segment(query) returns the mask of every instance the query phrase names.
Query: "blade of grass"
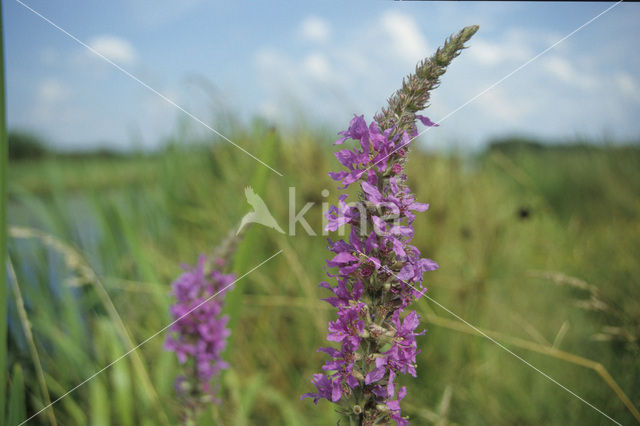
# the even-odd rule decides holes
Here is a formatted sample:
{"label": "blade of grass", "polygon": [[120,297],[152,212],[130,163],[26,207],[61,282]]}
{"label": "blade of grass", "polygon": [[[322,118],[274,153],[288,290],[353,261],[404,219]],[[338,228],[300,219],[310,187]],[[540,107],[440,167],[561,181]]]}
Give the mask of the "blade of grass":
{"label": "blade of grass", "polygon": [[[26,311],[14,269],[9,258],[7,258],[6,265],[8,271],[11,278],[11,283],[15,298],[16,305],[25,336],[36,372],[44,404],[50,405],[51,401],[48,389],[37,348],[33,336],[31,329],[31,325]],[[56,426],[57,422],[52,407],[46,410],[50,424]]]}
{"label": "blade of grass", "polygon": [[[110,398],[113,402],[114,412],[114,416],[117,420],[117,424],[124,426],[132,426],[135,420],[134,411],[134,402],[132,388],[132,384],[129,360],[124,360],[114,365],[110,373],[110,386],[114,392]],[[101,324],[102,332],[106,335],[105,343],[108,348],[109,354],[109,359],[115,359],[123,353],[123,349],[111,324],[105,321]]]}
{"label": "blade of grass", "polygon": [[90,424],[94,426],[108,426],[111,424],[110,417],[110,408],[109,401],[110,397],[106,387],[101,377],[97,377],[89,383],[90,405]]}
{"label": "blade of grass", "polygon": [[14,364],[9,393],[7,424],[9,426],[13,426],[17,425],[26,418],[25,392],[24,385],[24,376],[21,368],[19,364]]}
{"label": "blade of grass", "polygon": [[263,398],[276,406],[279,410],[283,420],[284,425],[291,426],[296,426],[304,423],[304,421],[297,411],[296,406],[291,400],[280,393],[279,391],[272,387],[268,387],[263,390]]}
{"label": "blade of grass", "polygon": [[307,307],[310,312],[314,312],[313,319],[316,328],[319,334],[323,334],[326,329],[328,320],[325,309],[318,309],[317,297],[316,295],[317,285],[310,281],[308,274],[305,274],[305,268],[297,254],[298,252],[289,243],[289,239],[284,236],[280,236],[279,241],[280,247],[285,248],[284,253],[286,259],[296,279],[300,283],[299,287],[303,292],[304,298],[307,302]]}
{"label": "blade of grass", "polygon": [[[258,235],[255,226],[251,228],[247,232],[243,240],[239,245],[234,259],[233,270],[238,271],[243,271],[248,269],[251,265],[252,259],[255,252],[255,247],[258,241]],[[237,323],[242,309],[242,299],[244,286],[237,287],[227,295],[226,306],[226,310],[229,316],[229,327],[232,331],[232,333],[229,339],[226,353],[232,352],[234,337],[233,331]],[[267,164],[272,164],[276,156],[278,144],[278,137],[274,129],[267,132],[267,135],[260,156]],[[257,168],[251,182],[251,184],[256,194],[264,194],[270,174],[268,170],[261,170],[265,168]]]}
{"label": "blade of grass", "polygon": [[[61,408],[60,411],[64,412],[68,419],[65,423],[80,425],[84,425],[88,424],[87,413],[73,398],[65,398],[60,401]],[[68,389],[62,385],[54,378],[45,372],[46,381],[54,395],[63,395]]]}
{"label": "blade of grass", "polygon": [[[77,250],[52,235],[34,229],[21,227],[12,227],[10,231],[13,238],[36,238],[49,247],[59,252],[64,256],[67,266],[80,274],[83,279],[92,284],[101,302],[107,311],[110,318],[127,347],[130,349],[136,346],[128,329],[124,323],[107,291],[95,272]],[[162,423],[168,425],[169,421],[145,367],[142,357],[138,351],[130,353],[133,365],[147,398],[153,405]]]}
{"label": "blade of grass", "polygon": [[249,379],[242,387],[242,397],[241,397],[234,422],[235,425],[245,426],[250,424],[250,416],[256,399],[261,392],[260,392],[264,387],[264,380],[262,375],[257,375]]}
{"label": "blade of grass", "polygon": [[3,35],[4,29],[2,17],[2,4],[0,1],[0,419],[5,419],[5,380],[7,357],[7,311],[6,270],[5,261],[7,254],[7,182],[8,152],[6,128],[5,91],[4,68],[4,44]]}
{"label": "blade of grass", "polygon": [[[486,334],[510,345],[535,352],[590,369],[596,372],[615,394],[638,422],[640,424],[640,414],[633,403],[601,363],[546,345],[503,334],[499,332],[488,330],[481,330]],[[294,297],[256,296],[247,296],[244,301],[247,304],[261,306],[277,306],[288,309],[308,309],[306,298]],[[424,319],[431,324],[472,335],[480,336],[480,334],[461,323],[441,317],[432,313],[424,313]],[[324,309],[331,309],[325,305]]]}
{"label": "blade of grass", "polygon": [[[604,367],[601,363],[570,353],[560,350],[551,346],[547,346],[515,337],[509,336],[498,332],[487,330],[481,330],[486,334],[508,344],[542,354],[574,364],[579,365],[594,370],[611,389],[630,412],[639,424],[640,422],[640,414],[632,402],[622,389]],[[459,322],[440,317],[434,314],[426,314],[425,319],[432,324],[447,328],[472,335],[481,336],[478,332]]]}

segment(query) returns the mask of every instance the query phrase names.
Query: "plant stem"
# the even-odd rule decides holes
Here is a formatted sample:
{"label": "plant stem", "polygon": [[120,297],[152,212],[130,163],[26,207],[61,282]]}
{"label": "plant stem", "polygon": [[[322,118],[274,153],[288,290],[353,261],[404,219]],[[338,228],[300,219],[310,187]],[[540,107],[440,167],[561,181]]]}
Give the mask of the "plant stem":
{"label": "plant stem", "polygon": [[23,328],[25,339],[31,355],[39,386],[42,394],[43,404],[50,407],[46,410],[49,422],[52,426],[57,426],[57,421],[53,410],[49,392],[44,373],[32,331],[31,324],[29,320],[15,272],[13,266],[9,257],[7,257],[6,265],[11,279],[11,283],[14,294],[17,311]]}
{"label": "plant stem", "polygon": [[0,422],[3,422],[5,418],[5,394],[7,343],[7,298],[6,265],[5,260],[7,256],[7,182],[8,152],[6,129],[5,90],[4,67],[4,49],[2,17],[2,3],[0,0]]}

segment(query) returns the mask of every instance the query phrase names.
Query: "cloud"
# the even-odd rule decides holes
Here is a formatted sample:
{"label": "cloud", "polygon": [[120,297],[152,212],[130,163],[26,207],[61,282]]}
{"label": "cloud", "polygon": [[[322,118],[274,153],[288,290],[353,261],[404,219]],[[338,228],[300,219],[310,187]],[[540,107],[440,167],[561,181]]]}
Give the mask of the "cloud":
{"label": "cloud", "polygon": [[305,18],[300,25],[299,32],[302,38],[309,41],[321,43],[327,41],[330,35],[330,28],[328,23],[324,20],[318,17],[314,16],[310,16]]}
{"label": "cloud", "polygon": [[628,97],[637,101],[640,101],[640,87],[634,79],[629,73],[621,71],[617,73],[614,77],[614,81],[620,92],[624,95]]}
{"label": "cloud", "polygon": [[90,39],[89,46],[103,56],[114,62],[125,65],[130,65],[136,62],[137,56],[134,48],[128,41],[116,36],[108,35],[103,35]]}
{"label": "cloud", "polygon": [[522,124],[522,120],[527,118],[531,112],[535,110],[535,101],[524,96],[514,96],[502,87],[498,87],[486,93],[485,98],[479,103],[486,105],[486,111],[491,113],[489,115],[501,120],[501,125],[518,127]]}
{"label": "cloud", "polygon": [[323,54],[317,53],[312,53],[306,57],[303,63],[303,67],[308,74],[314,78],[323,81],[327,81],[330,77],[331,72],[327,60]]}
{"label": "cloud", "polygon": [[264,117],[269,120],[275,121],[282,119],[279,108],[277,104],[271,101],[265,101],[259,105],[258,112]]}
{"label": "cloud", "polygon": [[473,49],[470,50],[470,54],[478,62],[484,65],[494,65],[502,62],[504,59],[503,49],[496,43],[492,43],[482,40],[474,41],[473,45]]}
{"label": "cloud", "polygon": [[523,63],[527,60],[534,56],[529,48],[524,42],[506,39],[502,41],[490,41],[481,39],[479,40],[474,40],[472,44],[472,49],[469,49],[468,54],[472,58],[479,64],[483,66],[489,66],[502,65],[508,62],[519,62]]}
{"label": "cloud", "polygon": [[29,114],[37,125],[45,127],[50,126],[64,126],[78,114],[70,101],[72,96],[71,90],[68,86],[58,79],[49,77],[41,81],[37,86],[35,92],[35,96]]}
{"label": "cloud", "polygon": [[290,118],[296,114],[292,105],[297,105],[306,109],[312,104],[316,110],[325,108],[334,109],[340,104],[336,100],[335,93],[343,85],[340,75],[332,65],[333,59],[328,56],[326,52],[315,51],[299,58],[291,56],[286,52],[271,48],[262,48],[255,54],[254,58],[263,92],[263,97],[258,102],[259,106],[259,112],[269,119],[283,119]]}
{"label": "cloud", "polygon": [[50,104],[59,102],[64,100],[68,97],[69,93],[69,89],[63,84],[59,81],[55,79],[50,79],[43,80],[38,87],[37,92],[37,98],[39,102],[44,103]]}
{"label": "cloud", "polygon": [[[602,55],[596,50],[586,50],[576,41],[558,46],[505,79],[510,74],[562,37],[547,27],[513,27],[484,35],[481,31],[470,43],[470,47],[450,67],[441,87],[433,93],[432,106],[425,113],[435,120],[448,118],[441,126],[429,133],[428,145],[444,147],[457,141],[467,147],[480,147],[488,138],[505,133],[519,132],[557,139],[571,137],[577,132],[598,136],[606,126],[615,126],[620,135],[638,131],[631,118],[627,119],[640,100],[640,80],[622,64],[619,73],[609,72],[598,59]],[[419,25],[422,21],[402,10],[392,9],[363,19],[348,27],[336,26],[330,39],[309,49],[294,49],[286,45],[260,49],[255,57],[261,88],[255,103],[264,116],[286,123],[302,110],[312,114],[315,121],[339,128],[352,113],[364,114],[370,120],[417,62],[433,52],[435,46],[429,46],[428,40],[441,37],[438,31]],[[500,80],[499,85],[468,103],[473,97]]]}
{"label": "cloud", "polygon": [[380,21],[381,27],[389,37],[393,47],[392,51],[408,62],[415,63],[424,57],[425,52],[429,52],[429,46],[414,18],[409,15],[394,10],[390,10],[382,14]]}
{"label": "cloud", "polygon": [[324,32],[330,25],[316,17],[307,18],[297,29],[298,34],[306,34],[306,39],[321,40],[312,50],[300,53],[279,47],[262,47],[253,55],[262,88],[262,98],[258,100],[259,111],[266,116],[274,118],[276,110],[282,119],[291,109],[292,103],[313,112],[317,119],[331,121],[337,120],[358,110],[370,116],[397,86],[397,82],[391,82],[390,77],[394,75],[401,76],[406,73],[408,63],[413,65],[429,53],[429,46],[415,19],[406,13],[387,11],[340,32],[341,39],[331,38]]}
{"label": "cloud", "polygon": [[556,56],[551,56],[542,60],[542,67],[549,73],[564,83],[570,85],[578,87],[582,89],[589,89],[594,88],[597,84],[597,80],[589,74],[575,68],[570,61],[562,57]]}

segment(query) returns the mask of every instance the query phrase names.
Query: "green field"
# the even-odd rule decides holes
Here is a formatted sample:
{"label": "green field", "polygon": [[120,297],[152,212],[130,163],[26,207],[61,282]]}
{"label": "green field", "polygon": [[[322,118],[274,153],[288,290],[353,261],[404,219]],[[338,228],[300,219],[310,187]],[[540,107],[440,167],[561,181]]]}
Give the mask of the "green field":
{"label": "green field", "polygon": [[[22,298],[17,298],[14,286],[9,287],[9,424],[17,424],[69,390],[169,323],[170,283],[180,273],[180,263],[195,263],[199,253],[209,253],[250,208],[241,193],[251,184],[284,228],[288,220],[288,187],[296,187],[296,212],[308,201],[317,203],[305,217],[315,230],[321,230],[321,202],[336,202],[337,192],[326,172],[337,169],[331,135],[310,131],[284,136],[258,124],[234,131],[230,138],[284,174],[281,178],[228,144],[216,143],[188,147],[175,145],[161,154],[120,157],[50,157],[12,162],[9,169],[9,254]],[[419,201],[432,204],[415,222],[417,247],[441,266],[425,278],[431,297],[624,425],[635,423],[632,407],[640,405],[640,148],[571,146],[552,148],[514,143],[499,145],[479,155],[433,155],[413,149],[409,165],[409,182]],[[324,236],[308,236],[300,226],[294,238],[254,225],[241,245],[232,269],[240,276],[281,249],[283,253],[238,282],[226,305],[235,325],[227,356],[232,367],[223,377],[221,404],[206,415],[221,425],[334,425],[338,419],[330,403],[298,399],[313,388],[309,381],[326,357],[315,349],[325,345],[326,326],[333,310],[319,299],[328,295],[316,285],[324,279],[324,259],[329,257]],[[415,305],[428,332],[418,340],[420,347],[418,378],[404,377],[399,381],[409,388],[403,411],[415,424],[506,425],[572,424],[589,425],[610,424],[608,419],[436,305],[424,299]],[[31,424],[92,425],[176,424],[178,410],[173,383],[179,368],[174,354],[163,351],[164,332],[33,419]],[[327,199],[320,194],[325,187],[331,192]]]}

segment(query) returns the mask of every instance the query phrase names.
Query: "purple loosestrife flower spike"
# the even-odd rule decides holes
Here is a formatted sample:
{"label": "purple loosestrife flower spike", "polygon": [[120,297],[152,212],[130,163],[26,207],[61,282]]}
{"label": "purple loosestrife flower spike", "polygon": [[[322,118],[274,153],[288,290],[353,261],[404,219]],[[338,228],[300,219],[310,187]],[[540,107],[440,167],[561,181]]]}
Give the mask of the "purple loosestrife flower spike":
{"label": "purple loosestrife flower spike", "polygon": [[[394,127],[413,135],[416,131],[415,122],[417,112],[427,108],[430,95],[430,91],[438,87],[440,83],[440,76],[444,74],[448,66],[461,52],[465,48],[464,44],[477,32],[480,26],[474,25],[462,29],[459,33],[448,38],[442,47],[438,48],[434,55],[417,64],[415,73],[410,75],[403,80],[402,87],[388,99],[388,107],[382,109],[380,113],[376,115],[375,119],[381,129],[386,130]],[[431,125],[424,121],[424,117],[419,117],[423,124]]]}
{"label": "purple loosestrife flower spike", "polygon": [[417,202],[407,185],[404,170],[409,143],[417,134],[416,119],[426,126],[437,126],[429,118],[415,114],[427,106],[429,91],[439,85],[439,78],[479,27],[466,27],[455,36],[449,38],[434,56],[418,64],[416,72],[405,79],[402,88],[389,99],[389,106],[376,116],[374,122],[367,124],[363,116],[355,116],[335,144],[340,146],[350,140],[359,142],[354,149],[344,148],[336,153],[337,160],[347,169],[329,173],[331,178],[341,183],[343,190],[354,184],[361,189],[358,206],[348,202],[346,193],[339,196],[339,205],[329,208],[327,230],[334,231],[347,226],[348,240],[329,241],[329,248],[333,253],[327,261],[327,266],[338,269],[336,275],[327,274],[336,280],[335,286],[323,281],[320,286],[331,291],[333,296],[323,299],[337,309],[336,319],[329,323],[327,340],[339,346],[319,348],[330,357],[312,381],[318,390],[301,396],[313,398],[314,402],[325,399],[337,404],[338,410],[349,423],[365,426],[395,423],[400,426],[410,423],[401,413],[400,403],[407,393],[406,387],[400,387],[395,381],[398,374],[417,376],[416,357],[419,352],[416,339],[420,318],[417,312],[407,309],[411,303],[422,296],[426,290],[422,285],[423,273],[439,268],[433,260],[422,258],[418,249],[410,243],[414,235],[414,212],[425,212],[429,205]]}
{"label": "purple loosestrife flower spike", "polygon": [[228,364],[221,358],[230,331],[227,327],[228,317],[221,315],[226,292],[232,289],[235,275],[223,273],[229,263],[239,240],[245,233],[237,235],[231,234],[214,252],[212,256],[201,255],[196,266],[183,266],[185,271],[172,283],[172,296],[176,299],[169,312],[176,323],[171,326],[165,344],[165,350],[175,352],[184,373],[176,378],[175,387],[183,410],[182,417],[184,425],[196,422],[201,411],[208,403],[219,403],[217,396],[217,383],[212,384],[218,376],[221,370],[228,368]]}

